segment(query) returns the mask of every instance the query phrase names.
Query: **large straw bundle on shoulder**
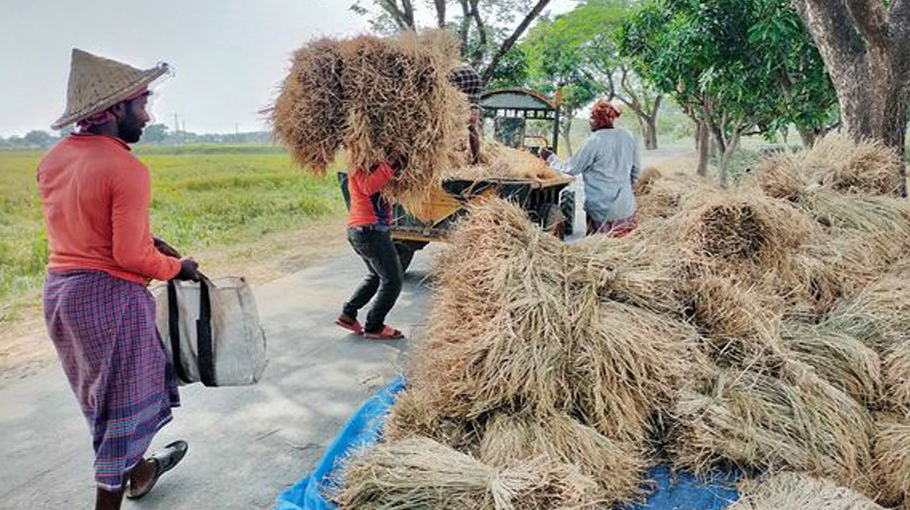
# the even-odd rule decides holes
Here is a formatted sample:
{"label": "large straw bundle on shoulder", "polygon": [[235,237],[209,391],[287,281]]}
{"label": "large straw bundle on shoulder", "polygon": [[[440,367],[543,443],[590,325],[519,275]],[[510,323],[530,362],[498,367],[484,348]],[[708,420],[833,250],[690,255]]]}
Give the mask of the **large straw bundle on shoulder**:
{"label": "large straw bundle on shoulder", "polygon": [[887,415],[883,414],[876,417],[874,442],[875,472],[881,493],[879,499],[889,505],[906,507],[910,500],[910,419],[900,415]]}
{"label": "large straw bundle on shoulder", "polygon": [[429,508],[445,508],[453,510],[497,510],[561,508],[592,508],[601,502],[596,499],[596,484],[570,467],[538,459],[499,469],[487,465],[472,457],[425,438],[413,438],[394,443],[380,444],[345,461],[341,468],[339,488],[329,496],[344,510],[421,510]]}
{"label": "large straw bundle on shoulder", "polygon": [[784,469],[803,471],[810,474],[829,477],[847,486],[864,489],[871,483],[868,477],[872,461],[870,439],[872,423],[869,413],[852,398],[819,378],[808,368],[795,363],[787,363],[780,371],[780,377],[745,371],[719,370],[710,384],[699,392],[685,394],[678,403],[675,413],[678,425],[672,445],[678,466],[702,473],[718,465],[731,464],[749,470],[774,472]]}
{"label": "large straw bundle on shoulder", "polygon": [[342,41],[321,40],[307,45],[295,53],[290,72],[283,84],[270,115],[278,140],[288,147],[297,162],[321,172],[332,160],[341,143],[345,147],[351,172],[366,171],[379,162],[397,160],[402,161],[402,171],[384,191],[387,196],[405,201],[418,201],[439,186],[442,174],[456,158],[453,154],[459,139],[465,136],[468,116],[466,99],[447,79],[456,62],[432,45],[421,45],[415,33],[406,33],[395,38],[361,36]]}
{"label": "large straw bundle on shoulder", "polygon": [[288,150],[297,164],[320,173],[333,161],[341,145],[347,121],[345,104],[346,98],[342,74],[346,58],[341,42],[331,39],[320,39],[300,48],[293,54],[291,66],[288,75],[282,83],[280,92],[273,106],[268,112],[275,136]]}
{"label": "large straw bundle on shoulder", "polygon": [[537,458],[543,457],[559,463],[572,464],[578,467],[580,472],[596,481],[602,492],[600,499],[610,506],[620,503],[629,503],[639,495],[643,474],[647,466],[642,453],[636,448],[610,440],[591,427],[586,426],[565,414],[534,415],[527,413],[516,415],[498,413],[489,420],[479,451],[479,458],[490,465],[504,467],[523,461],[532,461]]}
{"label": "large straw bundle on shoulder", "polygon": [[771,476],[759,483],[756,489],[743,495],[741,499],[731,506],[728,510],[885,510],[881,506],[862,494],[849,488],[838,485],[833,481],[797,473],[786,472]]}
{"label": "large straw bundle on shoulder", "polygon": [[856,141],[837,133],[831,133],[818,142],[804,154],[804,164],[816,182],[823,186],[837,191],[887,195],[896,195],[900,188],[903,163],[896,151],[885,146],[879,141],[869,139]]}

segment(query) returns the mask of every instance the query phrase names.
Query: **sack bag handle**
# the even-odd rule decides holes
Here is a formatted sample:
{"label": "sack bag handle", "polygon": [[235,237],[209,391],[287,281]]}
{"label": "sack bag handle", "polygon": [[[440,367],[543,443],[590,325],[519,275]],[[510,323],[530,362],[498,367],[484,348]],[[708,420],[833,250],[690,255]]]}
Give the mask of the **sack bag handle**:
{"label": "sack bag handle", "polygon": [[[209,278],[200,272],[200,306],[199,317],[196,322],[197,342],[197,363],[201,381],[206,386],[217,386],[214,363],[214,349],[211,322],[211,308],[210,287],[215,287]],[[174,280],[170,280],[167,285],[168,289],[168,307],[169,333],[175,371],[178,378],[185,383],[191,383],[182,364],[180,341],[179,314],[177,303],[176,285]]]}

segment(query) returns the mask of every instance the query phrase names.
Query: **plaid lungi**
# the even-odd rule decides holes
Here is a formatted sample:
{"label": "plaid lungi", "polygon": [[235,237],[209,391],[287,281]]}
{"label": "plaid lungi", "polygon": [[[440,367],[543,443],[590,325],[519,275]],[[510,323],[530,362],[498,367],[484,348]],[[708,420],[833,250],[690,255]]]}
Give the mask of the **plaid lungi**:
{"label": "plaid lungi", "polygon": [[589,214],[586,215],[587,235],[600,234],[605,234],[610,237],[617,238],[623,237],[638,228],[637,212],[630,217],[611,222],[607,221],[599,223]]}
{"label": "plaid lungi", "polygon": [[176,379],[160,339],[155,322],[155,300],[144,286],[108,275],[102,272],[87,271],[68,273],[49,272],[45,283],[43,300],[46,324],[69,382],[93,435],[95,479],[98,486],[110,491],[121,489],[127,475],[143,457],[157,431],[172,419],[171,408],[180,405]]}

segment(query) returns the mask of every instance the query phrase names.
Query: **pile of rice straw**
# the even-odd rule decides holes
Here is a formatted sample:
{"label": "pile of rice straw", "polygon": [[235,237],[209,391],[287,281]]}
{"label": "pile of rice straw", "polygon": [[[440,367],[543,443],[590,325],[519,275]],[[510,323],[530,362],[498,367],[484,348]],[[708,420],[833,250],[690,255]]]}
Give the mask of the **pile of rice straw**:
{"label": "pile of rice straw", "polygon": [[384,191],[389,197],[406,202],[418,202],[439,186],[443,174],[457,159],[455,152],[460,140],[467,136],[468,107],[466,98],[448,80],[449,74],[458,63],[444,48],[457,43],[444,40],[455,36],[437,34],[438,44],[423,44],[417,35],[411,32],[392,38],[360,36],[344,40],[322,39],[308,44],[294,53],[289,72],[272,107],[267,110],[277,140],[287,147],[296,162],[306,168],[321,174],[342,147],[346,150],[349,172],[365,171],[377,163],[401,158],[404,163],[401,172]]}
{"label": "pile of rice straw", "polygon": [[469,180],[500,179],[504,180],[515,179],[529,179],[541,181],[551,180],[560,177],[561,173],[551,168],[540,158],[527,151],[512,148],[495,141],[485,140],[483,144],[481,153],[480,164],[472,166],[460,166],[449,169],[444,175],[444,179],[460,179]]}
{"label": "pile of rice straw", "polygon": [[[408,367],[409,384],[386,418],[384,443],[347,460],[335,498],[346,508],[422,508],[446,501],[449,508],[530,508],[594,508],[638,501],[647,490],[646,469],[658,462],[698,474],[736,467],[756,486],[733,509],[877,509],[910,501],[910,207],[890,196],[892,186],[879,166],[890,162],[873,143],[835,152],[842,140],[830,138],[808,155],[772,157],[743,189],[727,192],[686,179],[654,173],[640,188],[640,205],[651,209],[635,232],[619,240],[598,235],[567,245],[534,226],[519,207],[497,199],[472,211],[451,235],[451,247],[437,257],[433,280],[436,290],[425,336],[415,344]],[[523,474],[535,470],[538,485],[522,485]],[[863,165],[879,165],[866,176]]]}
{"label": "pile of rice straw", "polygon": [[897,153],[877,141],[870,140],[855,142],[841,134],[831,133],[814,145],[811,149],[797,155],[781,154],[767,159],[756,168],[759,186],[768,196],[797,201],[813,188],[822,188],[840,192],[854,192],[875,195],[888,195],[895,196],[899,193],[902,176],[903,163]]}

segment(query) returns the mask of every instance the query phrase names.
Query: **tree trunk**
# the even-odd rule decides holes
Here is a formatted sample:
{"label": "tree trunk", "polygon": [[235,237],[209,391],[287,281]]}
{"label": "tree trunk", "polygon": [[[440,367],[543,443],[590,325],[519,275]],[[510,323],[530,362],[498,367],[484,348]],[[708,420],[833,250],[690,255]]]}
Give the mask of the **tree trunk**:
{"label": "tree trunk", "polygon": [[560,133],[563,139],[565,148],[569,158],[573,157],[573,150],[571,140],[571,130],[574,118],[574,115],[563,117],[563,122],[560,127]]}
{"label": "tree trunk", "polygon": [[646,115],[638,114],[638,118],[642,133],[645,150],[654,150],[658,148],[657,130],[655,117],[650,117]]}
{"label": "tree trunk", "polygon": [[[865,2],[857,0],[794,0],[794,4],[815,40],[837,93],[844,131],[854,138],[870,138],[879,140],[899,153],[903,158],[907,119],[907,106],[910,101],[910,6],[910,0],[893,0],[888,7],[878,0]],[[907,196],[905,183],[900,191],[902,196]]]}
{"label": "tree trunk", "polygon": [[725,189],[729,187],[729,172],[732,159],[739,146],[741,134],[737,130],[732,136],[728,143],[725,144],[720,160],[720,171],[719,182],[721,187]]}
{"label": "tree trunk", "polygon": [[[799,135],[803,146],[805,149],[809,149],[815,144],[817,137],[816,133],[811,129],[805,127],[797,126],[796,127]],[[786,139],[785,142],[786,145]]]}
{"label": "tree trunk", "polygon": [[697,173],[700,176],[707,176],[708,163],[709,159],[710,132],[706,123],[703,121],[698,124],[697,131],[698,160]]}

